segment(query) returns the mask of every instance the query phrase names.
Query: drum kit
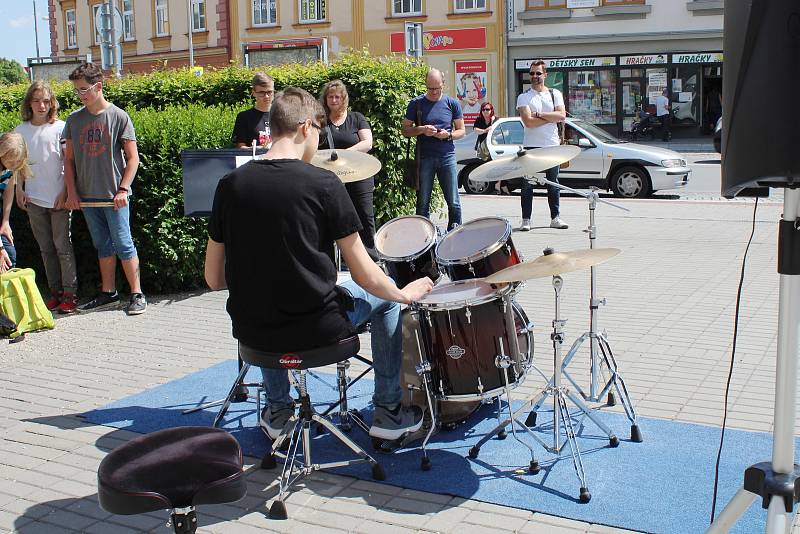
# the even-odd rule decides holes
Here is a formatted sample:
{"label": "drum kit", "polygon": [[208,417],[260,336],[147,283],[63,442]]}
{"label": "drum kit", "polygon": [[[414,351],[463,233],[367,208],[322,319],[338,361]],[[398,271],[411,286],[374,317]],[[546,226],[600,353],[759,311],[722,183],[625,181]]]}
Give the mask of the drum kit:
{"label": "drum kit", "polygon": [[[619,248],[595,248],[596,230],[594,215],[598,201],[623,209],[600,198],[595,190],[587,194],[532,176],[574,158],[581,150],[569,145],[530,150],[484,164],[472,173],[471,180],[494,181],[522,175],[528,181],[552,184],[587,198],[590,204],[589,249],[563,252],[545,248],[544,255],[526,262],[513,244],[511,224],[502,217],[490,216],[471,220],[443,235],[429,219],[414,215],[397,217],[384,224],[376,233],[375,246],[386,272],[401,287],[426,275],[435,282],[434,290],[403,311],[403,379],[408,391],[403,403],[423,407],[429,420],[421,447],[423,471],[432,467],[426,448],[431,436],[443,425],[456,425],[470,416],[481,404],[497,402],[498,425],[469,450],[469,456],[476,459],[482,445],[493,437],[504,438],[509,425],[514,438],[530,451],[529,473],[537,473],[540,469],[533,447],[517,435],[517,428],[551,452],[559,455],[567,443],[580,485],[580,502],[588,502],[591,498],[576,436],[585,419],[589,419],[608,437],[610,446],[616,447],[620,441],[586,403],[608,395],[608,405],[616,404],[615,391],[631,424],[631,441],[642,441],[632,404],[605,334],[597,332],[597,308],[606,301],[596,298],[596,266],[617,256]],[[528,280],[551,277],[555,295],[555,316],[552,322],[554,373],[549,378],[534,365],[534,326],[515,298]],[[565,320],[560,317],[560,292],[564,282],[562,274],[591,268],[590,305],[590,330],[579,337],[562,359]],[[378,160],[362,153],[320,151],[311,164],[334,171],[343,181],[354,181],[371,176],[381,167]],[[591,386],[587,394],[565,369],[587,339],[590,348]],[[552,442],[546,442],[535,431],[538,412],[548,398],[553,398]],[[533,370],[545,381],[540,392],[528,398],[513,398],[513,393]],[[388,448],[401,447],[419,435],[403,437]],[[601,389],[599,376],[604,366],[610,377]],[[571,403],[583,417],[578,421],[567,403]],[[365,157],[375,159],[368,167]]]}

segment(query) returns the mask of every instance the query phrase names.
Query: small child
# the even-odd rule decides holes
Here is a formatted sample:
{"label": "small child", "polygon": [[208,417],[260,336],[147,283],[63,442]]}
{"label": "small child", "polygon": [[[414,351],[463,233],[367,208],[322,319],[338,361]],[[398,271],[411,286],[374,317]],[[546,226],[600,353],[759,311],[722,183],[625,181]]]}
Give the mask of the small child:
{"label": "small child", "polygon": [[23,180],[31,175],[28,159],[27,146],[22,136],[17,133],[10,132],[0,135],[0,194],[2,198],[0,205],[0,274],[16,266],[16,252],[13,240],[13,233],[9,223],[10,214],[14,193],[14,188],[17,178]]}

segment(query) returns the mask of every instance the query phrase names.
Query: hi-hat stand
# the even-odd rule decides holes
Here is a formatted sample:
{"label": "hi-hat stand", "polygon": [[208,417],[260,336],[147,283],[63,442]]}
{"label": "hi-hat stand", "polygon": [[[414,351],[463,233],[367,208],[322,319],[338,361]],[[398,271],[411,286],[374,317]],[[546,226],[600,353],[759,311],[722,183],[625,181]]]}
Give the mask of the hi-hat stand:
{"label": "hi-hat stand", "polygon": [[754,464],[745,470],[743,485],[707,530],[707,534],[725,534],[747,510],[757,497],[762,497],[762,507],[768,510],[765,532],[769,534],[782,534],[789,532],[794,514],[794,506],[800,499],[800,467],[795,462],[794,436],[795,430],[797,373],[800,342],[800,188],[786,188],[784,195],[783,218],[779,224],[778,269],[780,276],[777,357],[776,369],[772,461]]}
{"label": "hi-hat stand", "polygon": [[[589,330],[578,337],[568,351],[563,361],[563,375],[585,400],[596,402],[608,394],[608,406],[616,405],[616,400],[610,391],[613,386],[621,401],[626,414],[631,423],[631,440],[635,442],[643,442],[641,431],[636,421],[636,414],[622,376],[619,372],[617,363],[605,332],[598,332],[598,319],[599,307],[606,304],[606,298],[597,298],[597,267],[593,264],[590,268],[590,292],[589,305],[590,317]],[[600,198],[596,188],[592,187],[588,193],[574,189],[541,177],[525,178],[535,183],[550,185],[566,190],[589,200],[589,225],[587,231],[589,238],[590,249],[594,249],[597,232],[595,214],[598,202],[629,212],[627,208]],[[590,368],[590,390],[588,395],[573,378],[566,369],[583,343],[589,341]],[[608,381],[600,388],[601,363],[604,363],[610,374]],[[536,405],[532,410],[526,423],[534,426],[536,419],[536,411],[541,405]],[[549,382],[548,387],[553,385]]]}

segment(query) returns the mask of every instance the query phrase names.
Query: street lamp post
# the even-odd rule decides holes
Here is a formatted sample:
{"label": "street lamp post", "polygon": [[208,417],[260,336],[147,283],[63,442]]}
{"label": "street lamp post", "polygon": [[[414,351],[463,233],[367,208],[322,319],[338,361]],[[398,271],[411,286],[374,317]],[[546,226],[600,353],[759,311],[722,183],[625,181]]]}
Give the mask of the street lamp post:
{"label": "street lamp post", "polygon": [[193,30],[193,19],[192,0],[187,0],[188,8],[188,35],[189,57],[189,64],[190,68],[194,67],[193,46],[193,38],[192,34]]}
{"label": "street lamp post", "polygon": [[33,0],[33,5],[34,25],[36,45],[36,57],[38,58],[40,57],[40,53],[38,35],[38,20],[36,8],[36,0]]}

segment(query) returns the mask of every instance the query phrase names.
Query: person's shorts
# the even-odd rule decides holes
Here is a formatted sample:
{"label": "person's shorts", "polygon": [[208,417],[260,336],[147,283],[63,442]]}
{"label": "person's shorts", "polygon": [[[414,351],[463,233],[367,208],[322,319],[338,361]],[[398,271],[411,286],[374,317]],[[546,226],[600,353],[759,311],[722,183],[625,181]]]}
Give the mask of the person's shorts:
{"label": "person's shorts", "polygon": [[[93,243],[100,259],[117,255],[122,261],[137,257],[138,253],[133,242],[130,229],[130,204],[124,208],[118,210],[111,207],[88,207],[82,209]],[[93,201],[93,199],[81,199],[85,201]],[[109,199],[96,199],[104,202]]]}

